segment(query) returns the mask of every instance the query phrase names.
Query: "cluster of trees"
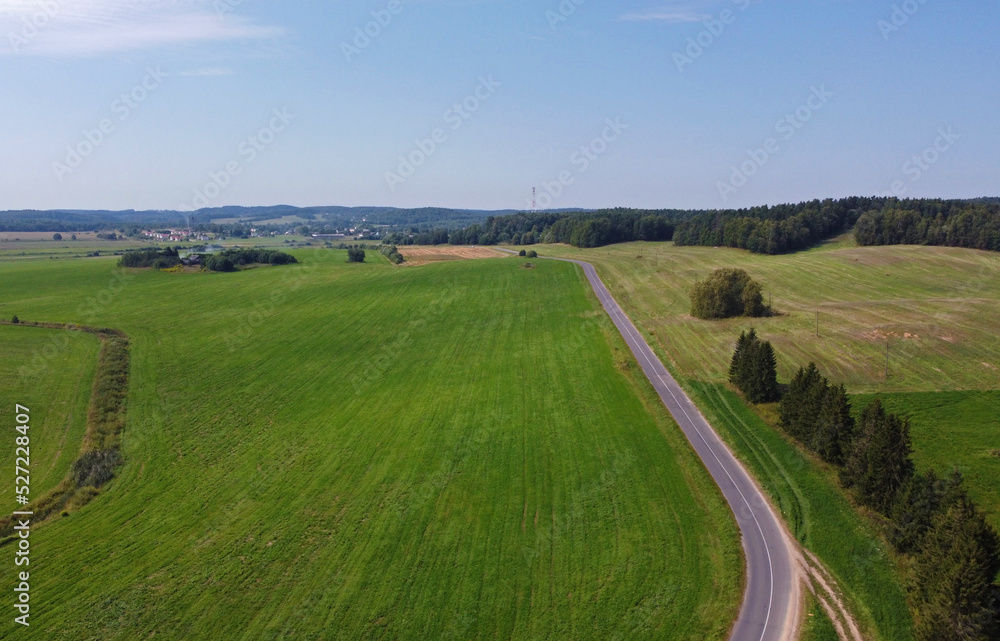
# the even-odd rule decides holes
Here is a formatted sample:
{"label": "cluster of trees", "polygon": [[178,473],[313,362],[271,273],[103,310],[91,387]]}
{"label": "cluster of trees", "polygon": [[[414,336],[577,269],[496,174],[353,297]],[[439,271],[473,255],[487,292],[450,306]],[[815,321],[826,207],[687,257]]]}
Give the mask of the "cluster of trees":
{"label": "cluster of trees", "polygon": [[297,259],[292,255],[276,250],[257,248],[239,248],[226,250],[217,254],[202,256],[202,265],[205,270],[217,272],[234,272],[241,266],[258,265],[285,265],[298,263]]}
{"label": "cluster of trees", "polygon": [[379,251],[389,259],[391,263],[398,265],[403,263],[405,260],[401,254],[399,253],[396,245],[383,245]]}
{"label": "cluster of trees", "polygon": [[743,269],[723,268],[715,271],[705,280],[695,284],[691,295],[692,315],[698,318],[709,320],[731,318],[741,316],[756,318],[770,315],[771,311],[769,307],[764,305],[761,284],[756,281]]}
{"label": "cluster of trees", "polygon": [[168,247],[164,249],[151,249],[131,251],[125,252],[119,262],[119,266],[125,268],[151,268],[159,270],[171,268],[181,264],[181,260],[178,253],[177,249]]}
{"label": "cluster of trees", "polygon": [[[220,272],[231,272],[242,266],[257,264],[274,265],[284,265],[298,263],[297,259],[289,254],[276,250],[256,248],[241,248],[226,250],[217,254],[201,256],[201,265],[205,270]],[[177,248],[168,247],[164,249],[148,249],[125,252],[119,262],[119,266],[125,268],[150,268],[160,270],[172,268],[183,264]]]}
{"label": "cluster of trees", "polygon": [[824,460],[838,467],[841,485],[853,492],[858,502],[885,518],[887,538],[897,551],[907,557],[911,575],[909,585],[919,640],[955,639],[988,641],[1000,638],[1000,589],[995,582],[1000,566],[1000,538],[965,491],[961,475],[956,472],[948,479],[939,478],[933,469],[918,474],[913,463],[909,421],[886,411],[880,400],[870,403],[855,421],[844,385],[831,385],[812,363],[798,371],[781,401],[779,415],[784,430]]}
{"label": "cluster of trees", "polygon": [[775,352],[770,342],[761,341],[755,330],[751,328],[750,332],[741,332],[731,363],[729,373],[729,381],[739,389],[751,403],[757,404],[775,402],[779,400],[781,395],[777,379]]}
{"label": "cluster of trees", "polygon": [[906,200],[887,203],[884,207],[867,211],[858,219],[854,236],[860,246],[892,245],[937,245],[995,251],[1000,251],[1000,203],[989,201]]}
{"label": "cluster of trees", "polygon": [[533,250],[525,250],[521,249],[518,254],[519,257],[534,258],[538,257],[537,251]]}
{"label": "cluster of trees", "polygon": [[694,212],[675,210],[639,210],[618,208],[591,212],[521,213],[503,216],[490,216],[486,221],[453,231],[437,230],[431,238],[421,234],[412,240],[417,244],[488,245],[502,244],[529,245],[540,243],[564,243],[583,248],[598,247],[616,243],[636,241],[666,241],[672,238],[676,221],[691,216]]}
{"label": "cluster of trees", "polygon": [[366,258],[366,254],[364,249],[356,248],[357,247],[352,247],[347,250],[348,255],[347,262],[350,263],[364,263]]}
{"label": "cluster of trees", "polygon": [[881,205],[889,199],[855,198],[816,200],[804,203],[707,212],[678,223],[672,240],[679,246],[693,246],[728,247],[745,249],[755,253],[774,255],[806,249],[824,240],[849,230],[864,212]]}
{"label": "cluster of trees", "polygon": [[843,385],[831,386],[826,378],[822,377],[815,365],[811,362],[808,367],[799,369],[781,400],[779,415],[783,429],[827,462],[836,465],[844,465],[846,454],[850,452],[855,430],[855,424],[846,390]]}

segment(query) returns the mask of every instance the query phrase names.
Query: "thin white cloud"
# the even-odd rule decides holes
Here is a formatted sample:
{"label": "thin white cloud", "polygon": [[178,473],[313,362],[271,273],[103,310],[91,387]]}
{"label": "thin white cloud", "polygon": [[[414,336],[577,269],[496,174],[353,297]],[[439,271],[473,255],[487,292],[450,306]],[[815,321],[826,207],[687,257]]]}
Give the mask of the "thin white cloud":
{"label": "thin white cloud", "polygon": [[219,13],[216,0],[49,0],[45,3],[34,0],[0,0],[0,38],[6,39],[6,47],[0,47],[0,54],[14,54],[53,57],[80,57],[166,47],[170,45],[275,38],[285,33],[281,28],[256,24],[231,12]]}
{"label": "thin white cloud", "polygon": [[[188,70],[183,71],[172,74],[182,77],[213,77],[231,75],[233,71],[227,68],[221,68],[213,67],[211,68],[207,68]],[[168,73],[167,75],[172,75]]]}
{"label": "thin white cloud", "polygon": [[718,0],[666,0],[661,2],[656,7],[641,11],[630,12],[620,16],[620,20],[633,21],[653,21],[673,23],[679,23],[700,22],[711,17],[709,11],[714,5],[718,4]]}
{"label": "thin white cloud", "polygon": [[710,14],[692,11],[658,10],[654,10],[642,13],[631,13],[622,15],[620,19],[628,21],[663,21],[673,23],[700,22],[711,17]]}

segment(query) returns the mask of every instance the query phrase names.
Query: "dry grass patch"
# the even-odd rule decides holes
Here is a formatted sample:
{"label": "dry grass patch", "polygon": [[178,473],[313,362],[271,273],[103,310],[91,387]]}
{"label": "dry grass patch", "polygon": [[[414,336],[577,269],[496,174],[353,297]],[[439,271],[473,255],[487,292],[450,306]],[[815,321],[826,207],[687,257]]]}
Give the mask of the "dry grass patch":
{"label": "dry grass patch", "polygon": [[438,246],[409,246],[399,247],[399,251],[409,265],[417,266],[440,262],[463,260],[469,260],[504,257],[509,256],[504,252],[484,247]]}

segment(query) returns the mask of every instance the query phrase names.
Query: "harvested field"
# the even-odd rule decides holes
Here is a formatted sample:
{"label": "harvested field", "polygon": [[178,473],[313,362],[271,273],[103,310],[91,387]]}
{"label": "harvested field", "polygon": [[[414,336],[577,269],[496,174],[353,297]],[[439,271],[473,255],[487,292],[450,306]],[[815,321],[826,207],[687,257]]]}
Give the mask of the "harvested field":
{"label": "harvested field", "polygon": [[460,260],[469,260],[491,258],[506,257],[510,255],[495,249],[483,247],[439,246],[408,246],[399,248],[400,253],[409,265],[418,266],[440,262]]}

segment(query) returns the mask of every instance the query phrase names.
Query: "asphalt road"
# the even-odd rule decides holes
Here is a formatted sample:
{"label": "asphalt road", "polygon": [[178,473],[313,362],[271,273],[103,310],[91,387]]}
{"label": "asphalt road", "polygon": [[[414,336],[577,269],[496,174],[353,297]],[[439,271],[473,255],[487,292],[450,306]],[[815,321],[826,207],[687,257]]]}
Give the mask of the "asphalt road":
{"label": "asphalt road", "polygon": [[785,641],[794,638],[798,595],[798,580],[795,568],[795,551],[784,533],[778,518],[748,473],[738,462],[679,385],[672,377],[612,296],[591,265],[582,261],[553,259],[580,265],[602,305],[617,327],[666,407],[679,425],[724,495],[736,517],[741,532],[747,567],[747,586],[740,612],[730,637],[731,641]]}

